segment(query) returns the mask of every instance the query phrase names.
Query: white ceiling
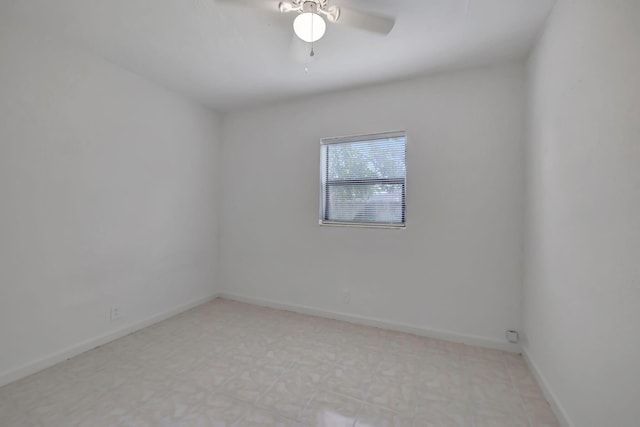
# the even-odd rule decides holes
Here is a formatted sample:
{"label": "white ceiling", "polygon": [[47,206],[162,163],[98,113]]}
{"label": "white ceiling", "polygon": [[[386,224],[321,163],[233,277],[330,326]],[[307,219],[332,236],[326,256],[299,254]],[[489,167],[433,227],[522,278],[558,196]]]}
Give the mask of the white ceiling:
{"label": "white ceiling", "polygon": [[315,46],[316,55],[307,74],[303,62],[293,54],[303,43],[293,43],[292,22],[295,15],[277,12],[277,1],[264,0],[266,8],[248,8],[205,0],[7,0],[11,19],[63,37],[115,63],[220,111],[227,111],[286,98],[391,80],[437,71],[491,63],[526,56],[555,0],[328,0],[332,4],[395,16],[396,24],[391,33],[386,36],[328,23],[326,35]]}

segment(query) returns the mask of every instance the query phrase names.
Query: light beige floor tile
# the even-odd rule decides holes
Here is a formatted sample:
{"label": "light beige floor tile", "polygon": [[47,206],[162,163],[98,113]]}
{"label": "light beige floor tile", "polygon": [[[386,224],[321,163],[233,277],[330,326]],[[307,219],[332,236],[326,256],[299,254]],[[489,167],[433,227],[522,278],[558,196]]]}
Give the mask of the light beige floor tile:
{"label": "light beige floor tile", "polygon": [[301,384],[307,384],[315,386],[322,384],[334,370],[332,365],[322,362],[296,362],[283,376],[283,378],[291,379]]}
{"label": "light beige floor tile", "polygon": [[[122,360],[115,358],[112,352],[104,353],[97,351],[99,349],[95,349],[66,360],[55,367],[63,370],[70,375],[77,376],[82,376],[89,375],[111,366],[118,360]],[[124,336],[123,340],[129,338]]]}
{"label": "light beige floor tile", "polygon": [[544,399],[542,393],[535,379],[529,370],[529,369],[524,366],[508,366],[507,370],[510,376],[512,383],[518,392],[523,397]]}
{"label": "light beige floor tile", "polygon": [[249,367],[255,367],[272,373],[279,376],[283,375],[291,369],[295,362],[275,361],[269,358],[261,357],[254,361]]}
{"label": "light beige floor tile", "polygon": [[77,375],[75,381],[85,382],[92,384],[95,389],[101,392],[104,391],[106,392],[119,387],[128,381],[141,377],[144,370],[140,365],[126,360],[116,359],[107,364],[102,368],[93,372],[88,372]]}
{"label": "light beige floor tile", "polygon": [[311,384],[298,381],[294,378],[289,378],[283,377],[274,383],[257,402],[257,406],[263,407],[291,419],[297,419],[300,414],[314,394],[316,389]]}
{"label": "light beige floor tile", "polygon": [[24,419],[25,415],[22,409],[16,404],[12,401],[8,392],[4,392],[0,388],[0,426],[10,426],[17,425],[20,419]]}
{"label": "light beige floor tile", "polygon": [[300,424],[292,420],[285,418],[265,409],[253,407],[234,425],[238,427],[299,427]]}
{"label": "light beige floor tile", "polygon": [[436,367],[440,369],[445,369],[461,371],[465,369],[466,363],[462,352],[458,352],[458,353],[445,350],[435,349],[429,349],[421,354],[421,358],[424,364]]}
{"label": "light beige floor tile", "polygon": [[462,370],[457,370],[449,368],[445,369],[426,365],[417,377],[416,388],[419,399],[428,400],[434,400],[467,399],[469,398],[471,384],[468,378]]}
{"label": "light beige floor tile", "polygon": [[481,413],[474,413],[472,417],[473,421],[473,427],[530,427],[526,417],[519,417],[511,414],[497,413],[492,413],[489,411],[484,411]]}
{"label": "light beige floor tile", "polygon": [[546,400],[542,398],[524,398],[523,401],[525,412],[532,427],[560,427],[560,426],[553,413],[550,406]]}
{"label": "light beige floor tile", "polygon": [[510,382],[511,379],[505,363],[496,361],[488,361],[472,360],[467,363],[466,370],[469,377],[472,381],[476,380],[483,381],[483,380],[492,381]]}
{"label": "light beige floor tile", "polygon": [[133,406],[120,400],[112,399],[103,396],[103,397],[96,399],[91,398],[86,400],[83,404],[66,414],[69,420],[69,424],[85,427],[100,427],[117,426],[134,425],[136,418],[136,411]]}
{"label": "light beige floor tile", "polygon": [[57,366],[53,367],[30,376],[6,386],[1,389],[2,394],[11,400],[12,404],[24,409],[29,410],[35,405],[49,397],[73,387],[75,377],[69,374],[66,370]]}
{"label": "light beige floor tile", "polygon": [[290,365],[294,362],[300,359],[303,359],[304,348],[302,346],[298,347],[290,347],[286,346],[282,345],[269,347],[264,355],[264,359],[270,360],[276,363],[284,365]]}
{"label": "light beige floor tile", "polygon": [[502,362],[506,362],[506,352],[495,349],[491,349],[482,347],[474,346],[464,346],[465,358],[469,360],[485,361]]}
{"label": "light beige floor tile", "polygon": [[519,397],[515,398],[500,395],[492,399],[484,400],[471,400],[470,405],[470,410],[473,415],[474,423],[482,425],[492,425],[485,423],[494,422],[498,425],[502,425],[503,422],[512,421],[514,426],[527,425],[528,421],[521,399]]}
{"label": "light beige floor tile", "polygon": [[506,411],[520,411],[522,408],[522,400],[516,389],[509,383],[503,383],[498,381],[494,382],[483,380],[485,381],[472,382],[470,393],[470,399],[472,404],[476,407],[486,407],[503,409]]}
{"label": "light beige floor tile", "polygon": [[411,426],[415,419],[415,426],[462,426],[557,427],[557,422],[521,356],[503,352],[364,326],[218,299],[88,352],[0,389],[0,427],[137,426],[229,426],[240,427],[256,425],[311,426]]}
{"label": "light beige floor tile", "polygon": [[401,354],[390,354],[383,357],[375,372],[377,377],[385,377],[393,381],[404,383],[413,383],[421,372],[424,364],[424,360],[420,356]]}
{"label": "light beige floor tile", "polygon": [[320,391],[308,404],[298,418],[305,425],[319,427],[352,427],[355,421],[355,417],[359,408],[362,406],[362,402],[329,392],[324,391]]}
{"label": "light beige floor tile", "polygon": [[205,390],[210,391],[215,389],[221,386],[229,380],[242,369],[242,368],[229,361],[215,357],[211,357],[196,368],[179,376],[183,381],[192,381]]}
{"label": "light beige floor tile", "polygon": [[247,413],[252,407],[248,404],[220,393],[212,393],[206,395],[203,401],[191,407],[185,419],[188,425],[195,427],[227,427],[231,426]]}
{"label": "light beige floor tile", "polygon": [[66,390],[47,397],[33,404],[25,411],[26,419],[24,423],[20,420],[19,426],[23,425],[54,426],[64,426],[76,424],[80,419],[79,415],[83,413],[85,409],[95,404],[98,400],[103,398],[103,395],[91,392],[81,393],[78,388],[73,390]]}
{"label": "light beige floor tile", "polygon": [[[303,354],[303,359],[298,360],[304,360],[304,359],[322,363],[332,364],[336,362],[338,355],[341,351],[339,346],[322,343],[323,344],[315,343],[311,343],[309,346],[309,350]],[[325,337],[319,337],[319,339],[323,339]]]}
{"label": "light beige floor tile", "polygon": [[416,400],[417,398],[415,386],[405,383],[397,382],[385,377],[377,377],[372,380],[371,385],[367,391],[366,400],[369,403],[404,415],[411,416],[415,413]]}
{"label": "light beige floor tile", "polygon": [[355,427],[412,427],[413,425],[414,418],[401,415],[391,411],[368,404],[363,404],[358,412]]}
{"label": "light beige floor tile", "polygon": [[137,408],[141,407],[145,404],[152,398],[172,390],[176,382],[175,378],[169,376],[159,371],[148,369],[142,369],[139,375],[129,379],[120,386],[106,393],[109,396],[127,402]]}
{"label": "light beige floor tile", "polygon": [[344,346],[337,356],[336,364],[347,367],[359,367],[367,369],[374,372],[378,367],[383,357],[383,352],[379,350],[374,352],[370,350],[366,351],[354,345],[347,345],[349,346]]}
{"label": "light beige floor tile", "polygon": [[238,366],[252,366],[256,364],[256,362],[262,358],[262,354],[256,354],[245,352],[240,352],[233,348],[227,348],[223,355],[224,359]]}
{"label": "light beige floor tile", "polygon": [[181,384],[177,390],[173,390],[163,395],[153,398],[137,411],[138,414],[143,414],[146,420],[150,421],[156,425],[176,425],[182,422],[191,422],[197,417],[194,409],[202,405],[205,400],[206,394],[203,390],[183,384]]}
{"label": "light beige floor tile", "polygon": [[450,400],[443,400],[433,401],[428,400],[418,403],[416,408],[415,427],[472,427],[472,418],[470,408],[467,401]]}
{"label": "light beige floor tile", "polygon": [[374,373],[370,369],[355,366],[353,367],[346,367],[335,365],[330,373],[324,381],[324,387],[329,390],[351,397],[358,399],[364,399],[371,382]]}
{"label": "light beige floor tile", "polygon": [[192,350],[188,345],[182,350],[177,351],[168,356],[162,367],[162,369],[166,374],[178,376],[185,373],[193,371],[198,369],[198,367],[207,361],[208,357],[198,351]]}
{"label": "light beige floor tile", "polygon": [[267,389],[271,385],[279,378],[279,375],[267,370],[256,368],[248,368],[240,372],[233,377],[223,386],[223,390],[234,397],[244,401],[254,403]]}
{"label": "light beige floor tile", "polygon": [[511,353],[509,352],[505,354],[505,363],[506,363],[508,367],[518,367],[527,369],[527,367],[526,362],[521,354],[517,353]]}

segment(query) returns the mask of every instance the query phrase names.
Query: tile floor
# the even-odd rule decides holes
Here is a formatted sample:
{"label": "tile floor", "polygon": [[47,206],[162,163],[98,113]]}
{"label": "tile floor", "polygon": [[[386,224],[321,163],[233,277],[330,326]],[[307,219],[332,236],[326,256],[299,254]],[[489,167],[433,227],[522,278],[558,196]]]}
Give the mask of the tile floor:
{"label": "tile floor", "polygon": [[241,426],[422,427],[487,426],[530,427],[559,426],[521,357],[513,354],[255,306],[222,299],[217,299],[150,327],[80,355],[34,375],[0,388],[0,427],[57,426]]}

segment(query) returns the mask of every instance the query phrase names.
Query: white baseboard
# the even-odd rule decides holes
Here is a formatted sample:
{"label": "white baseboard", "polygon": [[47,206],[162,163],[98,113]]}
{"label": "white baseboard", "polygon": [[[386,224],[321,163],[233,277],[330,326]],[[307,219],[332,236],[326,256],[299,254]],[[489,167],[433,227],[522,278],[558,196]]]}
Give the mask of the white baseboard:
{"label": "white baseboard", "polygon": [[535,378],[540,386],[545,397],[549,403],[555,415],[562,427],[574,427],[574,425],[555,394],[550,387],[548,382],[535,362],[532,357],[531,354],[527,348],[523,346],[522,349],[524,358]]}
{"label": "white baseboard", "polygon": [[165,312],[155,315],[143,320],[130,324],[110,333],[89,339],[36,360],[27,363],[19,367],[0,374],[0,387],[40,371],[91,349],[122,337],[139,330],[178,314],[189,309],[217,298],[218,293],[192,301]]}
{"label": "white baseboard", "polygon": [[496,349],[517,353],[520,353],[521,349],[519,345],[483,337],[461,334],[453,332],[433,329],[424,328],[417,326],[375,318],[338,312],[290,303],[283,303],[261,298],[247,296],[225,292],[221,292],[218,297],[277,309],[279,309],[316,316],[340,320],[368,326],[372,326],[395,331],[409,333],[416,335]]}

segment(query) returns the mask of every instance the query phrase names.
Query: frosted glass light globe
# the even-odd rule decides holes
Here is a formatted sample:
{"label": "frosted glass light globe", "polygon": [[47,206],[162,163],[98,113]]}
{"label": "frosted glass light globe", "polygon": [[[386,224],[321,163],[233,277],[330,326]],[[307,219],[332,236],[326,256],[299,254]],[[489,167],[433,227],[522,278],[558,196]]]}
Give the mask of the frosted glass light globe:
{"label": "frosted glass light globe", "polygon": [[326,28],[326,24],[322,17],[315,13],[309,12],[298,14],[293,23],[294,33],[301,39],[306,42],[314,42],[320,39],[324,35]]}

